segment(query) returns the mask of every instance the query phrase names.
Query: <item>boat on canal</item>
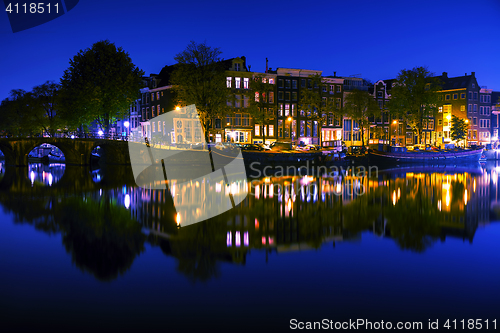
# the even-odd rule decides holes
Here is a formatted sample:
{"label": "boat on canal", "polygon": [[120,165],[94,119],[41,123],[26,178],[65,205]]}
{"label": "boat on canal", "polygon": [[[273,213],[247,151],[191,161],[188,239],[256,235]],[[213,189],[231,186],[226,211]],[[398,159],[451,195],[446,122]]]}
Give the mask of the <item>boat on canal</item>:
{"label": "boat on canal", "polygon": [[368,153],[370,162],[381,163],[413,163],[436,164],[452,164],[461,163],[478,162],[483,154],[483,148],[475,149],[467,149],[459,150],[461,149],[438,151],[430,151],[426,150],[422,151],[407,151],[401,147],[392,147],[391,151],[387,152],[378,150],[370,150]]}

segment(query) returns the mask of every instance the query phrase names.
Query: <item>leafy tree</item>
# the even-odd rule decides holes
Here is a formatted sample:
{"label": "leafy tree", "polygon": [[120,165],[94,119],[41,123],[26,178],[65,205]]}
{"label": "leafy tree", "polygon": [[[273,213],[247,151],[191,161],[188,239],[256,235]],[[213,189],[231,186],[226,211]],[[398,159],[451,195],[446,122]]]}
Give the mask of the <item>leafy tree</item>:
{"label": "leafy tree", "polygon": [[71,127],[75,128],[81,125],[88,128],[94,121],[108,134],[110,127],[117,119],[123,118],[128,114],[129,106],[137,97],[144,72],[134,65],[130,57],[121,47],[116,47],[110,40],[95,42],[92,47],[81,51],[70,60],[70,66],[65,71],[61,80],[62,94],[62,109],[64,117]]}
{"label": "leafy tree", "polygon": [[225,70],[222,63],[223,59],[219,57],[222,53],[219,48],[213,48],[204,43],[198,43],[191,41],[184,51],[177,54],[174,58],[178,63],[171,75],[170,82],[176,95],[177,102],[182,105],[188,105],[195,104],[201,121],[207,142],[208,142],[208,124],[212,118],[222,116],[228,108],[227,103],[228,95],[228,91],[225,80]]}
{"label": "leafy tree", "polygon": [[451,125],[451,137],[453,141],[457,141],[457,143],[463,140],[467,137],[468,127],[469,129],[468,121],[464,120],[466,119],[455,117],[457,116],[452,116]]}
{"label": "leafy tree", "polygon": [[371,123],[369,119],[372,117],[376,118],[380,116],[380,110],[372,95],[365,91],[355,89],[346,96],[344,106],[344,111],[345,115],[358,123],[361,130],[362,143],[363,147],[365,145],[364,138],[365,129],[369,128]]}
{"label": "leafy tree", "polygon": [[10,91],[10,98],[4,99],[0,105],[0,130],[3,130],[7,134],[16,137],[30,136],[41,132],[41,129],[37,121],[35,113],[34,100],[32,94],[21,89],[15,89]]}
{"label": "leafy tree", "polygon": [[426,67],[415,67],[410,70],[404,69],[400,71],[391,90],[391,99],[386,106],[394,117],[402,117],[405,122],[417,133],[420,143],[421,139],[424,119],[434,114],[438,100],[438,91],[440,90],[439,81],[430,73]]}
{"label": "leafy tree", "polygon": [[249,106],[248,110],[254,120],[255,124],[258,124],[261,129],[260,131],[262,134],[264,144],[266,137],[264,128],[271,120],[275,119],[274,111],[272,109],[272,104],[268,104],[270,93],[274,91],[275,86],[269,82],[265,75],[256,75],[249,83],[249,89],[247,95],[249,102]]}
{"label": "leafy tree", "polygon": [[333,113],[339,115],[340,110],[336,107],[334,99],[322,95],[322,91],[328,91],[328,86],[325,79],[319,74],[309,76],[311,85],[309,89],[301,89],[301,103],[299,108],[307,113],[309,119],[318,123],[318,132],[320,140],[319,144],[321,145],[321,130],[323,125],[326,125],[326,118],[329,113]]}
{"label": "leafy tree", "polygon": [[34,87],[31,94],[32,94],[35,111],[34,115],[38,124],[43,130],[47,134],[51,137],[53,137],[57,130],[63,128],[64,124],[58,114],[59,96],[60,85],[50,81],[46,81],[45,83]]}

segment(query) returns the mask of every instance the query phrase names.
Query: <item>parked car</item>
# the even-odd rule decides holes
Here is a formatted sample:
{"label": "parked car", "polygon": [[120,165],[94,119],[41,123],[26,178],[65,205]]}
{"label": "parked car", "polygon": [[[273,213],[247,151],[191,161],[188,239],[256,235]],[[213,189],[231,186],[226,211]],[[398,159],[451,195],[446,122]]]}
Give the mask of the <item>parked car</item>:
{"label": "parked car", "polygon": [[270,146],[271,150],[281,151],[279,150],[292,150],[292,143],[290,142],[280,142],[276,141],[272,143],[271,144]]}
{"label": "parked car", "polygon": [[241,149],[244,150],[252,150],[261,151],[265,148],[263,148],[260,146],[256,144],[247,144],[243,145]]}

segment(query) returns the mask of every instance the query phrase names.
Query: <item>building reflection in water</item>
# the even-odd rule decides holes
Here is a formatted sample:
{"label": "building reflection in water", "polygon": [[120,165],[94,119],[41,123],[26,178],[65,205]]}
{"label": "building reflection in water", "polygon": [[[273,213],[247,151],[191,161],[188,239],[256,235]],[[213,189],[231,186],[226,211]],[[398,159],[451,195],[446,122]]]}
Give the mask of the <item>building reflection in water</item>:
{"label": "building reflection in water", "polygon": [[[125,251],[128,256],[119,259],[124,264],[112,271],[95,273],[102,278],[115,277],[129,268],[134,257],[143,250],[142,242],[146,241],[155,246],[159,246],[165,254],[178,258],[178,270],[194,280],[211,278],[218,275],[218,262],[245,263],[247,254],[252,250],[265,251],[267,261],[272,253],[316,249],[328,243],[334,245],[343,241],[359,241],[365,231],[395,241],[402,250],[423,252],[435,242],[451,236],[472,243],[476,229],[489,223],[500,211],[498,175],[499,169],[496,165],[488,168],[408,169],[381,171],[372,177],[350,173],[331,176],[285,176],[243,180],[227,185],[221,180],[216,182],[200,181],[187,182],[169,181],[170,190],[146,189],[124,182],[119,176],[129,171],[117,168],[110,171],[76,172],[62,166],[45,167],[34,165],[28,169],[28,180],[23,191],[17,186],[14,192],[38,194],[22,197],[23,207],[28,204],[33,208],[28,216],[19,205],[13,204],[13,196],[3,192],[1,204],[18,214],[17,220],[45,226],[36,229],[63,232],[67,248],[72,250],[76,258],[97,258],[104,253],[93,253],[90,257],[82,256],[79,238],[98,239],[102,229],[106,230],[107,240],[99,243],[101,251]],[[248,192],[248,196],[235,208],[206,221],[187,226],[183,225],[187,213],[202,214],[201,210],[212,205],[220,205],[222,198],[240,192]],[[57,185],[65,187],[67,182],[80,184],[80,191],[71,194],[85,205],[67,199],[68,192],[57,192]],[[83,174],[88,178],[62,182],[65,171],[74,175]],[[132,237],[133,243],[116,243],[109,232],[125,237]],[[111,223],[112,227],[97,227],[92,219],[93,214],[98,214],[103,225]],[[47,186],[45,192],[34,192],[32,185],[40,182]],[[71,222],[69,212],[90,218]],[[97,269],[89,262],[83,262],[85,270]]]}

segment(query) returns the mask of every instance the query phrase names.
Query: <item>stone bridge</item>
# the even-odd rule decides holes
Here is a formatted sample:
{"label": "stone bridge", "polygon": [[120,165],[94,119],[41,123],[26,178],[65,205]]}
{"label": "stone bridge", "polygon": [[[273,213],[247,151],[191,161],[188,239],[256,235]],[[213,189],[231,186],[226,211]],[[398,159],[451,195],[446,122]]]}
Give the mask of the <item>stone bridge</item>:
{"label": "stone bridge", "polygon": [[130,164],[128,141],[121,141],[102,139],[81,139],[59,138],[0,138],[0,151],[4,154],[6,165],[19,166],[28,166],[28,154],[35,148],[45,143],[50,144],[59,148],[65,156],[66,165],[89,165],[91,160],[91,154],[95,147],[100,147],[101,163],[110,164]]}

